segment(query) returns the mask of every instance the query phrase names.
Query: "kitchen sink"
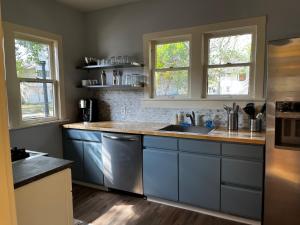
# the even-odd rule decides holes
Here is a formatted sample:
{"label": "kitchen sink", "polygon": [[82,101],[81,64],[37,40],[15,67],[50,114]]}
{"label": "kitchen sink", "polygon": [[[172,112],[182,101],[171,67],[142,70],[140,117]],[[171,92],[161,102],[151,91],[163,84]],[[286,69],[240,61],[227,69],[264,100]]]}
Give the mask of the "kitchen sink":
{"label": "kitchen sink", "polygon": [[172,131],[176,132],[193,133],[206,134],[210,133],[213,129],[214,128],[209,128],[198,126],[189,126],[173,125],[169,125],[165,127],[159,130],[162,131]]}

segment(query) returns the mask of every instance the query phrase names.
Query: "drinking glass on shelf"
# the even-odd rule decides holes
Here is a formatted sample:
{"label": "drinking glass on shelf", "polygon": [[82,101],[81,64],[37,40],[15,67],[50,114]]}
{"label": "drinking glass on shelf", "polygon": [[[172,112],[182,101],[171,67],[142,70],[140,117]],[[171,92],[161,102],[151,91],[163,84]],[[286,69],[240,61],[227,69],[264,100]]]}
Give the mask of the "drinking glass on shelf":
{"label": "drinking glass on shelf", "polygon": [[129,56],[125,55],[127,56],[123,56],[123,63],[125,64],[129,64],[130,63],[129,58]]}
{"label": "drinking glass on shelf", "polygon": [[110,64],[113,64],[111,65],[116,64],[116,57],[114,56],[110,58]]}
{"label": "drinking glass on shelf", "polygon": [[123,63],[122,60],[123,62],[122,56],[118,56],[116,60],[116,64],[123,64]]}

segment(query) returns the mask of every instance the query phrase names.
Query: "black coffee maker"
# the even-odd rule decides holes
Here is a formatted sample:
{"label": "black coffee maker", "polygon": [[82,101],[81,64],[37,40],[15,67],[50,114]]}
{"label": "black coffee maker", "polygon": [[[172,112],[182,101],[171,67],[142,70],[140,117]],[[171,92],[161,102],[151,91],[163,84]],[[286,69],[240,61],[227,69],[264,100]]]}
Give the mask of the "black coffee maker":
{"label": "black coffee maker", "polygon": [[84,122],[94,122],[96,121],[97,113],[97,101],[94,99],[80,99],[79,102],[79,107],[81,111],[80,114],[80,120]]}

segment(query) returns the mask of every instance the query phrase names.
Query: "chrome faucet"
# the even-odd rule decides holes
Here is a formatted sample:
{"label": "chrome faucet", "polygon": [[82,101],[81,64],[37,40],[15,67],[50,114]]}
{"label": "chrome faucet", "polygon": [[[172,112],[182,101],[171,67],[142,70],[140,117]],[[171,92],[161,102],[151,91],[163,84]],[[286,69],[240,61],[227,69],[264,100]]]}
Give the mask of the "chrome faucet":
{"label": "chrome faucet", "polygon": [[195,126],[195,114],[193,110],[191,114],[189,113],[186,114],[186,117],[189,117],[191,121],[191,125],[194,126]]}

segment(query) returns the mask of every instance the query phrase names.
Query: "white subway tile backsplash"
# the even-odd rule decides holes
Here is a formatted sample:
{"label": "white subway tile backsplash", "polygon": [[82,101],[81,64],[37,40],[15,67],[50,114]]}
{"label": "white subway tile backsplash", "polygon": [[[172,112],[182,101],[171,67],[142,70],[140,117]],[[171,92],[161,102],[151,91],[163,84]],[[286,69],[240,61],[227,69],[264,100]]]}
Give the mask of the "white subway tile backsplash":
{"label": "white subway tile backsplash", "polygon": [[[134,91],[136,92],[117,90],[102,90],[100,91],[96,91],[92,95],[96,95],[99,100],[99,111],[101,120],[124,121],[152,122],[171,123],[175,123],[176,113],[181,112],[181,111],[187,113],[193,111],[197,114],[203,115],[203,122],[211,118],[214,122],[217,127],[226,127],[227,115],[223,108],[217,109],[204,109],[198,108],[184,109],[179,107],[175,109],[165,108],[163,106],[160,108],[153,108],[143,107],[141,103],[144,96],[144,91]],[[241,112],[239,115],[239,127],[247,127],[247,116]],[[189,123],[188,119],[185,120]]]}

